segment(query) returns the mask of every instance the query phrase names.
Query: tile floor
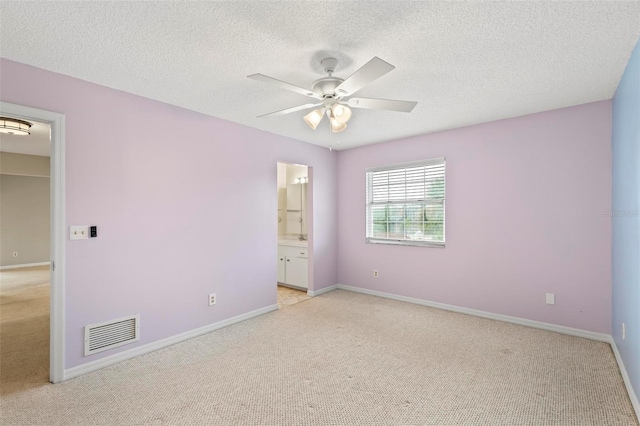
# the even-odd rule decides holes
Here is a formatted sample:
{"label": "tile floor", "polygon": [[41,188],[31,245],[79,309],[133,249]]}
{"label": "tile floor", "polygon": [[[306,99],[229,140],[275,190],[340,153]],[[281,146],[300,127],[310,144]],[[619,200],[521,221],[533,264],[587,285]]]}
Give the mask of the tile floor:
{"label": "tile floor", "polygon": [[278,285],[278,293],[277,298],[279,310],[287,306],[298,303],[311,298],[305,291],[298,290],[283,286]]}

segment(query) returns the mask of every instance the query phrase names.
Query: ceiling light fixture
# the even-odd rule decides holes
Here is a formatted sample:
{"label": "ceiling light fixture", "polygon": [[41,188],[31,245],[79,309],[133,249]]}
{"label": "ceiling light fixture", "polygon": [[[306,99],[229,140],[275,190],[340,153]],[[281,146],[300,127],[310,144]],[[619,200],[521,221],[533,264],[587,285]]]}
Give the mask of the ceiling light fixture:
{"label": "ceiling light fixture", "polygon": [[310,128],[314,129],[315,130],[322,119],[326,108],[322,108],[314,110],[305,116],[304,115],[304,120]]}
{"label": "ceiling light fixture", "polygon": [[345,130],[347,126],[346,123],[351,119],[351,109],[346,106],[336,103],[331,104],[327,103],[327,106],[315,110],[304,116],[304,120],[310,128],[315,130],[319,124],[321,122],[325,112],[329,118],[330,122],[331,130],[334,134]]}
{"label": "ceiling light fixture", "polygon": [[346,106],[344,106],[340,104],[335,104],[332,108],[332,112],[334,117],[338,122],[343,123],[347,123],[350,119],[352,114],[350,108]]}
{"label": "ceiling light fixture", "polygon": [[346,122],[342,122],[338,120],[335,116],[333,112],[333,110],[329,110],[328,112],[327,110],[327,115],[329,118],[330,122],[331,130],[333,133],[337,133],[341,132],[345,130],[347,126]]}
{"label": "ceiling light fixture", "polygon": [[333,133],[338,133],[343,131],[346,129],[347,125],[346,123],[340,123],[336,120],[335,119],[331,119],[331,129]]}
{"label": "ceiling light fixture", "polygon": [[0,133],[15,135],[29,135],[32,123],[22,120],[12,118],[4,117],[0,117]]}

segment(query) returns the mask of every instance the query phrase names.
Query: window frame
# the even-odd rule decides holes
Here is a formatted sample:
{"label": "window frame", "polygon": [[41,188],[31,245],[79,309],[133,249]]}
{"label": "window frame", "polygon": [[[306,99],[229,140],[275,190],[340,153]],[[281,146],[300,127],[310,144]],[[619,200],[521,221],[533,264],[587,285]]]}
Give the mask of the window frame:
{"label": "window frame", "polygon": [[[370,244],[378,244],[425,247],[445,248],[446,238],[446,157],[437,157],[424,160],[371,167],[365,169],[365,243]],[[442,241],[436,241],[389,238],[381,238],[369,236],[370,231],[373,227],[372,211],[371,207],[374,203],[370,199],[371,195],[370,180],[370,173],[385,171],[389,171],[419,167],[424,167],[441,164],[443,167],[443,175],[444,181],[442,198],[436,197],[417,200],[415,204],[439,204],[441,199],[442,209]],[[406,212],[406,204],[411,204],[411,200],[404,199],[404,201],[394,202],[387,202],[386,205],[402,204]]]}

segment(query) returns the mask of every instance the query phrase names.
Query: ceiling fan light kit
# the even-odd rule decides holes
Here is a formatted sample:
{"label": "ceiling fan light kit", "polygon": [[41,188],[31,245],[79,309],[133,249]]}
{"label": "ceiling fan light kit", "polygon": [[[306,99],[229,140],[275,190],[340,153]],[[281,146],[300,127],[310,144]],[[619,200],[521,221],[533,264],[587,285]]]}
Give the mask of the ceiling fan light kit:
{"label": "ceiling fan light kit", "polygon": [[337,133],[341,132],[346,129],[347,125],[346,123],[342,123],[337,120],[331,115],[329,115],[331,130],[333,133]]}
{"label": "ceiling fan light kit", "polygon": [[304,120],[310,128],[314,129],[315,130],[318,125],[321,121],[323,117],[325,110],[325,108],[320,108],[322,109],[317,109],[304,116]]}
{"label": "ceiling fan light kit", "polygon": [[273,84],[286,89],[317,100],[322,102],[302,105],[262,115],[258,117],[266,117],[283,115],[311,108],[322,107],[314,110],[304,116],[304,120],[311,129],[315,130],[326,112],[330,123],[331,131],[335,133],[344,131],[352,115],[351,108],[411,112],[418,102],[365,98],[353,98],[352,95],[365,86],[396,68],[376,56],[345,80],[333,76],[338,63],[336,58],[325,58],[320,62],[328,76],[314,81],[311,92],[307,89],[260,74],[249,75],[248,78]]}
{"label": "ceiling fan light kit", "polygon": [[332,115],[335,119],[341,123],[346,123],[350,120],[352,113],[350,108],[346,106],[340,104],[336,104],[332,109]]}
{"label": "ceiling fan light kit", "polygon": [[32,123],[23,120],[5,117],[0,117],[0,133],[15,135],[30,135],[30,128],[32,127]]}

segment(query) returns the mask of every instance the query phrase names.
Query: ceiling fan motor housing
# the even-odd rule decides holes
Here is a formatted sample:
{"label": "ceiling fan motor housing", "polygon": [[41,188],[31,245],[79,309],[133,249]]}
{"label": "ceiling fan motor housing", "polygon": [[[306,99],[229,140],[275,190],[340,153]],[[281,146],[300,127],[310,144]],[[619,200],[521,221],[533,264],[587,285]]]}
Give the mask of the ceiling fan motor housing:
{"label": "ceiling fan motor housing", "polygon": [[335,96],[335,88],[341,84],[344,80],[340,78],[328,76],[317,80],[312,84],[312,90],[316,93],[320,94],[324,97],[329,96]]}

